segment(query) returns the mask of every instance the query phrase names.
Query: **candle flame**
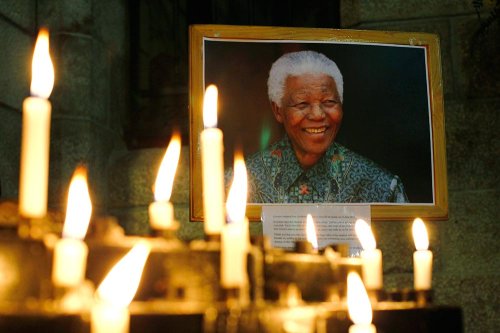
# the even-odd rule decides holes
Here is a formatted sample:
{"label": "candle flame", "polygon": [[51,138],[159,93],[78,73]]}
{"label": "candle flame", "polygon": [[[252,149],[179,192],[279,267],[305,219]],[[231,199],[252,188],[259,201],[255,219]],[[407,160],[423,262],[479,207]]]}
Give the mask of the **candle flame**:
{"label": "candle flame", "polygon": [[356,325],[367,325],[371,324],[372,318],[372,310],[369,298],[363,283],[358,273],[354,272],[349,272],[347,279],[347,296],[348,312],[351,319]]}
{"label": "candle flame", "polygon": [[203,106],[203,119],[205,128],[216,127],[217,125],[217,110],[218,90],[215,85],[209,85],[205,92]]}
{"label": "candle flame", "polygon": [[35,46],[32,65],[31,95],[47,99],[50,95],[52,91],[54,83],[54,69],[52,61],[50,57],[49,48],[49,34],[47,29],[42,28],[39,32]]}
{"label": "candle flame", "polygon": [[427,250],[429,246],[429,240],[427,230],[424,223],[421,218],[416,218],[413,223],[412,227],[412,231],[416,249],[419,250]]}
{"label": "candle flame", "polygon": [[62,235],[66,238],[84,239],[89,225],[92,212],[92,206],[87,183],[87,172],[86,168],[82,166],[78,166],[75,170],[73,174],[68,193],[68,200],[64,225]]}
{"label": "candle flame", "polygon": [[180,155],[181,147],[181,139],[179,133],[174,133],[164,156],[160,165],[156,180],[154,187],[154,195],[156,201],[169,201],[172,191],[174,179],[177,168]]}
{"label": "candle flame", "polygon": [[314,222],[312,217],[311,214],[307,214],[306,229],[306,233],[307,241],[311,243],[314,249],[318,249],[318,244],[316,231]]}
{"label": "candle flame", "polygon": [[366,221],[362,219],[358,219],[355,224],[355,231],[358,238],[364,250],[375,250],[376,248],[376,243],[371,227]]}
{"label": "candle flame", "polygon": [[245,163],[243,157],[241,153],[235,153],[234,170],[234,174],[233,181],[230,188],[226,204],[226,208],[228,216],[229,221],[233,222],[242,221],[244,220],[245,216],[247,197],[248,186],[247,183],[247,171]]}
{"label": "candle flame", "polygon": [[99,299],[119,307],[127,307],[133,299],[137,291],[141,279],[145,264],[150,252],[150,244],[145,241],[140,241],[112,268],[99,286],[96,292]]}

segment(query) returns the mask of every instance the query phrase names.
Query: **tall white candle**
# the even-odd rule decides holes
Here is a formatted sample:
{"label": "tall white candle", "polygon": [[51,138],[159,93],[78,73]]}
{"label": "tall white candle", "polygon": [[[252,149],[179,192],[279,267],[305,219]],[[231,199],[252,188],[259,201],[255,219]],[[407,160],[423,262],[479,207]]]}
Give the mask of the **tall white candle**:
{"label": "tall white candle", "polygon": [[181,140],[179,134],[175,133],[172,138],[160,165],[154,188],[155,202],[151,203],[149,207],[149,217],[151,228],[155,230],[165,230],[174,229],[175,227],[174,211],[172,203],[169,201],[171,196],[175,174],[176,172],[179,159],[181,147]]}
{"label": "tall white candle", "polygon": [[48,100],[54,84],[54,71],[49,51],[49,34],[47,29],[41,29],[39,33],[35,47],[32,65],[31,97],[26,98],[23,103],[21,156],[19,194],[19,212],[21,216],[28,218],[41,218],[46,215],[47,207],[47,200],[49,165],[50,131],[51,105]]}
{"label": "tall white candle", "polygon": [[53,256],[52,281],[55,286],[67,288],[74,288],[79,286],[85,279],[85,272],[88,253],[88,247],[82,240],[69,238],[62,238],[56,242],[54,249]]}
{"label": "tall white candle", "polygon": [[68,194],[68,201],[65,221],[63,229],[63,238],[57,241],[54,250],[54,254],[52,272],[52,280],[55,286],[68,288],[80,286],[85,277],[86,264],[88,252],[88,248],[83,239],[87,232],[92,212],[92,207],[87,182],[87,174],[86,169],[82,166],[78,166],[75,171],[72,178]]}
{"label": "tall white candle", "polygon": [[247,284],[247,255],[249,247],[249,229],[248,220],[245,216],[247,196],[247,173],[244,161],[242,155],[236,155],[234,166],[234,178],[228,195],[228,199],[226,204],[229,223],[224,225],[221,236],[221,283],[223,287],[230,288],[241,288]]}
{"label": "tall white candle", "polygon": [[432,264],[433,256],[432,252],[428,250],[429,242],[427,231],[424,222],[420,218],[416,218],[413,223],[412,227],[412,231],[416,249],[413,255],[414,275],[414,290],[430,290],[432,285]]}
{"label": "tall white candle", "polygon": [[370,226],[362,219],[358,219],[355,224],[355,230],[358,238],[363,248],[361,256],[363,262],[362,267],[362,274],[365,287],[369,290],[377,290],[382,289],[383,285],[382,258],[382,251],[376,248],[376,242]]}
{"label": "tall white candle", "polygon": [[136,294],[142,275],[143,270],[150,252],[150,245],[144,241],[135,245],[111,270],[99,286],[96,292],[98,301],[93,307],[91,311],[91,333],[125,333],[129,332],[129,324],[130,318],[128,306]]}
{"label": "tall white candle", "polygon": [[201,143],[203,198],[203,206],[205,219],[204,226],[205,233],[208,235],[220,235],[225,220],[224,217],[224,177],[223,154],[223,134],[221,130],[217,128],[217,98],[218,92],[215,85],[210,85],[206,90],[204,98],[203,115],[205,129],[202,131],[200,139]]}
{"label": "tall white candle", "polygon": [[221,285],[226,288],[241,288],[247,283],[246,270],[246,256],[245,245],[243,242],[243,233],[240,221],[239,223],[229,223],[223,227],[221,235]]}
{"label": "tall white candle", "polygon": [[348,312],[351,319],[354,323],[349,329],[349,333],[376,333],[376,327],[371,323],[372,319],[372,311],[370,301],[362,281],[358,273],[350,272],[347,278],[347,296]]}

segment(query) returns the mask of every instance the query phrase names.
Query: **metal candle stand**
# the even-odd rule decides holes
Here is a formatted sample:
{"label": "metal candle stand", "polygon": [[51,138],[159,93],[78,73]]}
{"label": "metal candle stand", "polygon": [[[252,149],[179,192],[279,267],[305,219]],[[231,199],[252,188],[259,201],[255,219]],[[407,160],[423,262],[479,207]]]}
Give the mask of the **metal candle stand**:
{"label": "metal candle stand", "polygon": [[[347,273],[352,270],[361,272],[361,259],[342,257],[338,252],[314,251],[306,244],[298,242],[294,252],[269,247],[261,237],[256,239],[248,254],[248,287],[235,290],[227,290],[220,287],[220,242],[216,239],[182,242],[168,232],[149,238],[152,247],[135,300],[130,306],[131,317],[130,332],[150,332],[161,331],[223,333],[272,332],[346,332],[351,322],[347,315],[345,300]],[[7,277],[0,289],[0,332],[62,332],[89,333],[89,307],[70,311],[63,304],[51,283],[52,251],[50,237],[42,240],[22,239],[12,230],[0,229],[0,264]],[[396,290],[376,291],[378,302],[374,306],[374,323],[381,332],[399,332],[404,328],[406,333],[420,333],[433,332],[446,325],[449,331],[462,331],[460,308],[431,306],[431,291]],[[108,271],[141,237],[112,237],[105,232],[86,239],[89,249],[86,277],[95,286],[99,284]],[[421,325],[406,325],[410,321],[417,321]]]}

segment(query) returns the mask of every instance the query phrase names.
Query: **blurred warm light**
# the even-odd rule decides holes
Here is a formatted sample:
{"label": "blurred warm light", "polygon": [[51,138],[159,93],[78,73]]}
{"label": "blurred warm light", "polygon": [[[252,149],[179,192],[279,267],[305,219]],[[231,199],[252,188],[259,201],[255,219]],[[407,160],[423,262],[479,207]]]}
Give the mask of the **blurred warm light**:
{"label": "blurred warm light", "polygon": [[314,249],[318,249],[318,243],[316,231],[314,222],[312,217],[311,214],[307,214],[306,229],[306,233],[307,241],[311,243]]}
{"label": "blurred warm light", "polygon": [[421,218],[416,218],[413,223],[412,227],[412,231],[416,249],[419,250],[427,250],[429,246],[429,240],[427,230],[424,223]]}
{"label": "blurred warm light", "polygon": [[119,307],[127,307],[133,299],[137,291],[146,261],[150,252],[150,244],[145,241],[141,241],[132,248],[111,270],[101,283],[97,290],[97,295],[99,299]]}
{"label": "blurred warm light", "polygon": [[203,104],[203,117],[204,127],[208,128],[217,126],[217,106],[218,90],[215,85],[209,85],[205,92]]}
{"label": "blurred warm light", "polygon": [[287,287],[286,296],[286,304],[290,307],[294,307],[298,306],[302,303],[303,303],[301,291],[298,286],[294,283],[290,283]]}
{"label": "blurred warm light", "polygon": [[347,279],[347,296],[348,312],[351,319],[356,325],[370,325],[372,320],[372,310],[369,298],[363,283],[358,273],[354,272],[349,272]]}
{"label": "blurred warm light", "polygon": [[14,294],[17,290],[16,291],[16,286],[18,286],[20,278],[19,266],[16,263],[15,256],[5,250],[4,253],[0,252],[0,299],[4,299],[9,296],[10,293]]}
{"label": "blurred warm light", "polygon": [[75,170],[73,174],[69,189],[65,221],[63,229],[63,237],[68,238],[83,239],[87,231],[89,225],[92,212],[92,204],[90,198],[87,182],[87,172],[86,168],[82,166],[78,166]]}
{"label": "blurred warm light", "polygon": [[239,221],[243,221],[245,217],[246,206],[247,200],[247,192],[248,188],[247,179],[247,171],[244,159],[241,153],[235,153],[234,169],[234,173],[233,182],[230,188],[226,204],[226,208],[229,221],[234,222]]}
{"label": "blurred warm light", "polygon": [[172,191],[175,175],[177,168],[180,155],[181,147],[181,139],[179,133],[174,133],[164,156],[160,165],[156,180],[154,187],[154,195],[156,201],[169,201]]}
{"label": "blurred warm light", "polygon": [[376,242],[370,226],[366,221],[362,219],[358,219],[355,224],[355,231],[358,238],[364,250],[375,250],[376,248]]}
{"label": "blurred warm light", "polygon": [[50,57],[49,48],[49,35],[48,30],[42,28],[39,32],[35,46],[32,65],[31,95],[47,99],[50,95],[52,91],[54,83],[54,68]]}

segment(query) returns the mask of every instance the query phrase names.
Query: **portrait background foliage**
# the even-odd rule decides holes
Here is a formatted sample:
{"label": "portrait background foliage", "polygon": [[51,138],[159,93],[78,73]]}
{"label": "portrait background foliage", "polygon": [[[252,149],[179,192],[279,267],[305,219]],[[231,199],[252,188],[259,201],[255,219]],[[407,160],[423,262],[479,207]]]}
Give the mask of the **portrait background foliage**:
{"label": "portrait background foliage", "polygon": [[[274,118],[267,95],[267,78],[271,64],[284,53],[308,49],[323,53],[337,63],[344,77],[344,118],[336,140],[350,149],[373,160],[401,178],[413,208],[393,207],[380,208],[383,216],[390,219],[397,210],[399,216],[412,213],[430,217],[445,216],[447,212],[446,199],[446,177],[444,152],[442,90],[437,37],[429,34],[397,33],[355,31],[356,38],[352,39],[353,31],[326,29],[295,29],[271,28],[241,37],[230,28],[226,30],[211,26],[207,31],[203,32],[199,47],[203,54],[203,72],[193,77],[195,70],[191,72],[191,80],[202,79],[204,86],[213,83],[219,87],[219,127],[224,131],[225,153],[225,167],[232,166],[235,147],[241,146],[246,157],[262,149],[284,135],[281,127]],[[197,119],[196,106],[192,110],[192,121]],[[197,133],[195,125],[192,129],[192,139]],[[228,36],[219,36],[222,30]],[[375,205],[375,218],[378,209]],[[216,29],[219,35],[212,33]]]}

